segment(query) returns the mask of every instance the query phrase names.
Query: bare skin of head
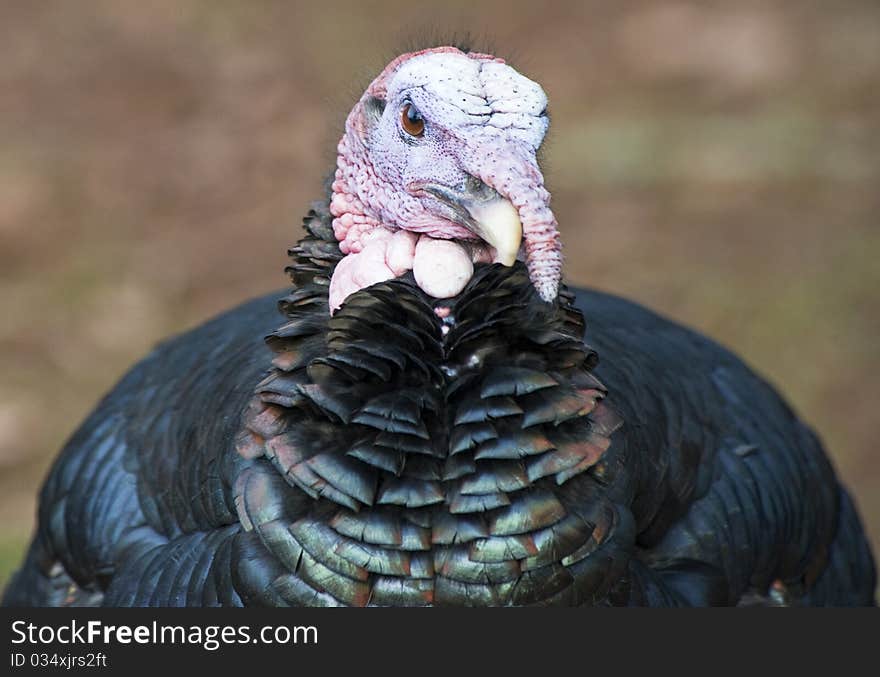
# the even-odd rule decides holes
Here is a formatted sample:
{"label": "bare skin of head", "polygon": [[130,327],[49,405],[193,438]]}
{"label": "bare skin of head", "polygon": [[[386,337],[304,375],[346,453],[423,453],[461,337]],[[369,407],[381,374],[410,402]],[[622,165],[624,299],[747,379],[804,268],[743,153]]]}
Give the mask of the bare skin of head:
{"label": "bare skin of head", "polygon": [[344,257],[336,267],[330,285],[330,306],[333,313],[349,295],[365,287],[413,271],[416,282],[429,297],[448,298],[457,295],[472,277],[474,262],[498,262],[511,266],[517,258],[524,260],[540,298],[551,303],[557,294],[562,268],[561,248],[556,223],[535,154],[548,130],[547,99],[541,87],[495,57],[444,47],[399,56],[374,80],[348,116],[344,135],[340,141],[331,202],[334,232]]}

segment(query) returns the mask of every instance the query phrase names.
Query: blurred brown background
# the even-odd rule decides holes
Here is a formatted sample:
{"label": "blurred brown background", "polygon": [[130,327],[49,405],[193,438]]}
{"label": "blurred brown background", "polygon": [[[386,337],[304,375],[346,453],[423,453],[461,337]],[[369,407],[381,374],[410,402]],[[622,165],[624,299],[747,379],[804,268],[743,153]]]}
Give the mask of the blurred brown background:
{"label": "blurred brown background", "polygon": [[880,546],[880,453],[877,449],[880,310],[880,4],[873,0],[830,2],[449,2],[427,13],[420,3],[383,1],[350,3],[174,2],[4,2],[0,7],[0,586],[17,563],[32,528],[36,490],[59,447],[96,401],[153,343],[254,295],[284,286],[285,249],[299,237],[300,216],[320,191],[346,111],[366,82],[414,33],[466,31],[488,36],[498,53],[545,86],[554,120],[545,164],[566,246],[568,279],[632,297],[723,342],[770,378],[823,437],[842,478],[855,493],[875,547]]}

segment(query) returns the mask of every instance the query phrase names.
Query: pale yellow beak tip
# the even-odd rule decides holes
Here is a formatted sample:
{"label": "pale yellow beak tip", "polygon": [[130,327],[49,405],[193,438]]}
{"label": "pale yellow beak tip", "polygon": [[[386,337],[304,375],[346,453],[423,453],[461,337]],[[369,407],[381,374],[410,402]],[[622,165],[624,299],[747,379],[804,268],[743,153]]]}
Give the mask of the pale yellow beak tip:
{"label": "pale yellow beak tip", "polygon": [[517,209],[508,199],[499,198],[475,206],[470,210],[471,215],[481,228],[480,236],[497,251],[495,260],[507,266],[513,265],[516,260],[522,240],[522,225]]}

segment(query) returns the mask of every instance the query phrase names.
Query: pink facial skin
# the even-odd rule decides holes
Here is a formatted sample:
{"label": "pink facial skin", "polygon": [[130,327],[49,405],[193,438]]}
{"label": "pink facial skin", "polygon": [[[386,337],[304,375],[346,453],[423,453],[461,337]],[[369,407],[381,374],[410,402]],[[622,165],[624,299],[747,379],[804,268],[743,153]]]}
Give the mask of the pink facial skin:
{"label": "pink facial skin", "polygon": [[[473,262],[493,261],[496,252],[466,227],[460,214],[425,190],[424,186],[441,185],[461,194],[478,179],[512,203],[521,218],[524,244],[521,252],[540,297],[549,302],[556,298],[561,271],[561,249],[556,222],[535,156],[547,130],[546,97],[540,87],[494,57],[443,47],[400,56],[388,65],[351,111],[340,143],[330,207],[335,235],[345,256],[336,267],[330,285],[331,313],[354,291],[413,270],[417,285],[430,296],[443,299],[458,294],[473,275]],[[415,109],[425,124],[422,134],[408,134],[400,117],[406,105]]]}

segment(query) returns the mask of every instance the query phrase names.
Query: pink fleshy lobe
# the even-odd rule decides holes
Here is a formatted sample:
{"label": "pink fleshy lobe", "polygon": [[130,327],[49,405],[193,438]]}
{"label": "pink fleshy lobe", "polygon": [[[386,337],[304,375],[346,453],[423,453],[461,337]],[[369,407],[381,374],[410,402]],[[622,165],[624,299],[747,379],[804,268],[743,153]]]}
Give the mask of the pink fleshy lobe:
{"label": "pink fleshy lobe", "polygon": [[332,315],[349,295],[361,289],[398,276],[386,265],[386,252],[393,235],[388,231],[375,231],[358,252],[349,254],[339,261],[332,276],[329,291],[329,303]]}
{"label": "pink fleshy lobe", "polygon": [[386,255],[390,234],[383,237],[374,237],[367,242],[360,253],[354,255],[358,262],[353,275],[354,281],[362,288],[393,278],[394,274],[386,264]]}
{"label": "pink fleshy lobe", "polygon": [[450,240],[443,240],[422,236],[417,243],[413,263],[413,273],[417,284],[426,293],[435,298],[450,298],[459,294],[473,275],[473,264],[469,253],[459,244]]}
{"label": "pink fleshy lobe", "polygon": [[358,254],[350,254],[339,261],[334,270],[329,287],[328,301],[331,315],[340,307],[345,299],[350,295],[358,291],[360,288],[354,279],[354,273],[358,263]]}
{"label": "pink fleshy lobe", "polygon": [[403,230],[399,230],[394,233],[389,241],[386,253],[385,263],[395,276],[400,276],[412,269],[415,255],[416,247],[419,238],[418,234]]}

